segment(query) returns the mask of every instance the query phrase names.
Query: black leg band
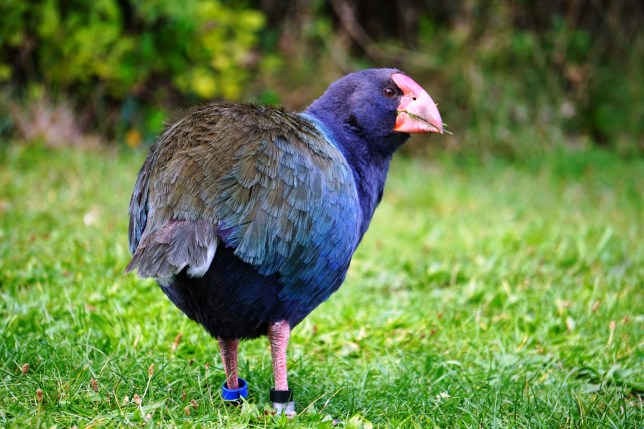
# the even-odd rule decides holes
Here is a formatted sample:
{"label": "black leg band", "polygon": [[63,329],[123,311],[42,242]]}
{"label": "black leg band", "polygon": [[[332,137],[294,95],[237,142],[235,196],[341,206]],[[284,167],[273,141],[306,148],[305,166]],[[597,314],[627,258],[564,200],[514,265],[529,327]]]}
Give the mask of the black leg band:
{"label": "black leg band", "polygon": [[270,394],[270,398],[271,402],[278,403],[287,403],[293,401],[293,392],[291,389],[285,390],[279,390],[271,389]]}

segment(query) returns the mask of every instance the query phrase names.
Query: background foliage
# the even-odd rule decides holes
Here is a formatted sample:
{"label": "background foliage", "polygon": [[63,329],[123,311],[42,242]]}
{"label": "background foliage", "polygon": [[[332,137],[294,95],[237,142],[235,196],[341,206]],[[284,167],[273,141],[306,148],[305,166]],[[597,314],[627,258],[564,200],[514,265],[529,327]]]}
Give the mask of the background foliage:
{"label": "background foliage", "polygon": [[[449,140],[448,150],[500,153],[513,156],[529,156],[554,146],[600,144],[628,154],[641,154],[644,147],[643,95],[644,35],[638,30],[644,7],[637,0],[535,2],[410,0],[403,2],[356,1],[262,0],[235,2],[216,0],[101,0],[94,2],[51,0],[32,1],[6,0],[0,6],[0,78],[4,108],[0,108],[0,133],[50,140],[57,116],[71,117],[79,135],[93,134],[137,146],[143,139],[152,141],[167,116],[177,108],[216,98],[284,103],[290,109],[302,109],[334,79],[354,69],[376,66],[395,66],[405,70],[430,89],[455,137]],[[39,131],[25,132],[23,123],[43,122]]]}
{"label": "background foliage", "polygon": [[95,127],[111,138],[110,128],[116,126],[118,133],[128,127],[151,133],[157,132],[168,110],[182,97],[190,100],[220,97],[238,100],[249,77],[253,58],[252,49],[257,45],[258,31],[264,25],[263,13],[251,9],[225,5],[221,2],[192,0],[136,1],[99,0],[95,2],[56,0],[29,2],[10,0],[3,3],[0,21],[0,39],[2,43],[0,77],[26,92],[24,96],[38,98],[45,94],[56,99],[70,99],[80,109],[91,127]]}

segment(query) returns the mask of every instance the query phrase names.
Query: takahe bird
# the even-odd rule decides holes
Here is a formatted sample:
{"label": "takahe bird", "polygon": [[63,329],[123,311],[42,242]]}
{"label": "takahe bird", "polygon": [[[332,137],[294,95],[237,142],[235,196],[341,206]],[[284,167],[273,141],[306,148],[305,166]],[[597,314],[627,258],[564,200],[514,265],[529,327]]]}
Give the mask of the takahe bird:
{"label": "takahe bird", "polygon": [[138,175],[130,205],[129,243],[133,257],[126,271],[138,270],[140,277],[154,277],[167,297],[191,319],[201,324],[219,343],[226,379],[221,391],[225,400],[236,400],[247,395],[246,382],[237,375],[237,352],[239,340],[267,335],[270,340],[275,386],[270,395],[275,410],[294,415],[294,403],[287,383],[286,350],[291,329],[339,288],[346,275],[352,255],[366,231],[382,195],[391,156],[413,133],[443,133],[443,123],[432,98],[412,79],[397,69],[371,69],[349,74],[335,82],[302,113],[289,113],[282,109],[258,105],[217,102],[195,108],[168,126],[150,151]]}

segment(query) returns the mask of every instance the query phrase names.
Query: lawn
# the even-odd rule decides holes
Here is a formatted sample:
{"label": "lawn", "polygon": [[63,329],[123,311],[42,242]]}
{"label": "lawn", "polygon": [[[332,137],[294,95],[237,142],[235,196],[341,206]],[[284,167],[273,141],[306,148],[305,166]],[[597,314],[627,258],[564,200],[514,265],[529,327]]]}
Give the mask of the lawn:
{"label": "lawn", "polygon": [[224,377],[215,341],[173,307],[153,282],[122,274],[127,261],[127,204],[144,151],[118,150],[49,150],[38,146],[0,144],[0,426],[5,427],[386,427],[417,428],[446,427],[588,427],[639,428],[644,420],[644,159],[625,159],[599,150],[566,150],[517,163],[496,159],[475,160],[443,154],[430,162],[397,158],[392,167],[385,197],[356,256],[344,286],[294,330],[289,355],[289,381],[295,391],[299,415],[291,421],[265,413],[272,381],[270,355],[266,339],[247,342],[241,345],[241,375],[250,382],[251,397],[240,408],[223,404],[218,393]]}

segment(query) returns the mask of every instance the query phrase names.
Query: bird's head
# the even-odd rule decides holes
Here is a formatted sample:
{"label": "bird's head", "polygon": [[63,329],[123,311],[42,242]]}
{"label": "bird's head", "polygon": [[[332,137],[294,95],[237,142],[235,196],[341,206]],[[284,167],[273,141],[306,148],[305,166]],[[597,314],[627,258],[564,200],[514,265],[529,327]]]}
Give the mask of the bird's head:
{"label": "bird's head", "polygon": [[378,139],[398,134],[443,133],[443,125],[439,111],[429,94],[418,84],[404,73],[396,69],[369,69],[350,74],[334,82],[323,95],[306,110],[325,122],[327,126],[334,127],[333,121],[340,122],[346,127],[350,127],[355,133]]}

